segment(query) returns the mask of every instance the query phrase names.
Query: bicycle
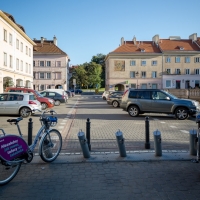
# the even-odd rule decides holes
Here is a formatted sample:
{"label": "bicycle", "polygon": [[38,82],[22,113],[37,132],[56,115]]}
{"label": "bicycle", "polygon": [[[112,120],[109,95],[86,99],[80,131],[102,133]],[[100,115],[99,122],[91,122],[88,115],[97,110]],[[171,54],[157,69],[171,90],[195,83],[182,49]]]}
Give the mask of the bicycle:
{"label": "bicycle", "polygon": [[[18,123],[24,118],[20,117],[15,119],[8,119],[7,122],[14,123],[17,127],[20,136],[8,134],[8,136],[4,131],[4,130],[0,128],[3,134],[0,137],[0,185],[4,185],[8,183],[16,176],[20,169],[22,163],[30,163],[33,158],[33,152],[37,144],[38,140],[40,140],[39,145],[39,154],[42,160],[46,162],[51,162],[55,160],[59,154],[61,150],[62,146],[62,137],[60,133],[57,129],[52,129],[49,127],[57,125],[57,117],[53,116],[56,112],[52,110],[45,111],[44,110],[39,119],[42,125],[34,139],[33,143],[29,147],[27,143],[23,138],[21,131]],[[49,112],[52,115],[46,116],[44,114]]]}

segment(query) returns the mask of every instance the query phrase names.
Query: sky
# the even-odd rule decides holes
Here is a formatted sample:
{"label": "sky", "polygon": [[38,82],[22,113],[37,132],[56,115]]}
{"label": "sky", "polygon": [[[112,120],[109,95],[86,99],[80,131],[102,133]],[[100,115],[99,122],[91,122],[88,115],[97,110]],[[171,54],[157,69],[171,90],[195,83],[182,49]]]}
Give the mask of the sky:
{"label": "sky", "polygon": [[200,0],[124,0],[39,0],[0,0],[0,10],[8,13],[12,15],[17,23],[24,27],[27,35],[32,39],[34,38],[39,39],[43,37],[49,40],[53,40],[54,35],[57,37],[58,47],[62,50],[67,53],[70,58],[70,65],[78,65],[91,61],[92,57],[100,53],[106,55],[119,47],[122,36],[125,41],[131,41],[135,35],[137,41],[152,41],[152,37],[157,34],[163,39],[167,39],[170,36],[179,36],[183,39],[188,39],[191,34],[196,33],[200,38],[200,17],[199,12],[200,4]]}

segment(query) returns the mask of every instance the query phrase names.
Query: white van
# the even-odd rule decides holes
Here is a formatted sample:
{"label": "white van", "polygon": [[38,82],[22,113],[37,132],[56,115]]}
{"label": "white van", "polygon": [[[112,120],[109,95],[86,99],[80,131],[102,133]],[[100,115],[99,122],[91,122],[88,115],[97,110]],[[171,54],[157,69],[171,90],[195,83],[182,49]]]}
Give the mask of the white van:
{"label": "white van", "polygon": [[62,95],[66,96],[67,100],[68,98],[68,94],[63,90],[65,89],[47,89],[43,91],[49,91],[56,92]]}

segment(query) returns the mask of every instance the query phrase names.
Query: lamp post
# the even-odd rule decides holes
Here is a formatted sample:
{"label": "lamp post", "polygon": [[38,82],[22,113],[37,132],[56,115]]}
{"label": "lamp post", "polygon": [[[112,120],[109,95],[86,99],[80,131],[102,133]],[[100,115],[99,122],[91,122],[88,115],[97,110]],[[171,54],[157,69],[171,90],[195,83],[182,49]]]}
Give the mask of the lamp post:
{"label": "lamp post", "polygon": [[137,78],[139,74],[139,72],[137,72],[135,73],[137,80],[137,90],[138,88],[138,78]]}

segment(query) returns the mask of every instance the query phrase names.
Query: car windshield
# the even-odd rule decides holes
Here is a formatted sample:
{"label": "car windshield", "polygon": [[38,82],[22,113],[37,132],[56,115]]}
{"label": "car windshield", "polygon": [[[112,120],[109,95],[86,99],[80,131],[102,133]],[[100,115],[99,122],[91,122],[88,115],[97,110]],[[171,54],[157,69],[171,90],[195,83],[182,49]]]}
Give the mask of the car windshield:
{"label": "car windshield", "polygon": [[38,95],[36,96],[43,97],[39,92],[35,91],[35,93]]}
{"label": "car windshield", "polygon": [[164,93],[168,95],[172,98],[174,99],[178,99],[179,98],[174,95],[166,91],[163,91]]}

